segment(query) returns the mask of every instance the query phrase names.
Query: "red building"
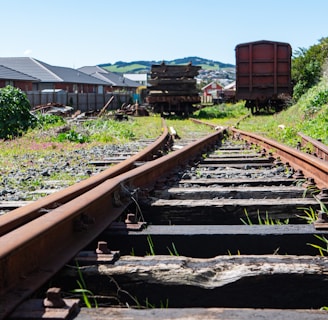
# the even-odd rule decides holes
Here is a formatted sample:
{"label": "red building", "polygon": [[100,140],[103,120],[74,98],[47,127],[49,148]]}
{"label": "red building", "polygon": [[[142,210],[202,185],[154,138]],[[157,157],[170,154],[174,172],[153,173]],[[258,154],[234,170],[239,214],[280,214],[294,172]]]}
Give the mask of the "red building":
{"label": "red building", "polygon": [[202,88],[203,96],[212,96],[214,98],[219,96],[219,95],[222,91],[223,87],[218,83],[214,81],[210,83]]}

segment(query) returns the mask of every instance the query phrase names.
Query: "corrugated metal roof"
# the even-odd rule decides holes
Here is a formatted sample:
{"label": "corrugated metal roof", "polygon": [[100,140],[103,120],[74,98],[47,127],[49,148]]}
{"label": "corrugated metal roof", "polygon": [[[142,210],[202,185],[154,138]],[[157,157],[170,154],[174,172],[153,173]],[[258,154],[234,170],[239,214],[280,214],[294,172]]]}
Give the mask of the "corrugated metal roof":
{"label": "corrugated metal roof", "polygon": [[2,65],[0,65],[0,79],[11,80],[33,81],[39,81],[39,80],[35,78],[20,72],[4,66]]}

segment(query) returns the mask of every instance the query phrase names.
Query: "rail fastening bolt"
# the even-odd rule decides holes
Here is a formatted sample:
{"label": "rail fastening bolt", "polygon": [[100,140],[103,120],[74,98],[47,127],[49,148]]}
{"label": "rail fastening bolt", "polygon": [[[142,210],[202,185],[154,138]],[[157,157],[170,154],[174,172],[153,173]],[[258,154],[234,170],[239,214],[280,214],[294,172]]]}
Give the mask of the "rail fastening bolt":
{"label": "rail fastening bolt", "polygon": [[135,224],[137,223],[137,219],[135,214],[131,213],[128,213],[127,216],[126,220],[125,218],[125,223],[128,224]]}
{"label": "rail fastening bolt", "polygon": [[328,189],[326,188],[322,188],[320,192],[317,196],[318,199],[323,202],[328,202]]}
{"label": "rail fastening bolt", "polygon": [[293,176],[293,178],[298,179],[304,179],[304,175],[302,170],[298,169],[297,169]]}
{"label": "rail fastening bolt", "polygon": [[314,178],[310,177],[308,177],[305,183],[305,186],[309,188],[317,187],[316,186],[316,184]]}
{"label": "rail fastening bolt", "polygon": [[99,254],[109,254],[112,252],[109,249],[106,241],[99,241],[98,244],[98,248],[97,246],[96,253]]}
{"label": "rail fastening bolt", "polygon": [[62,299],[61,294],[61,290],[60,288],[52,287],[54,288],[49,288],[47,291],[46,297],[43,301],[43,303],[44,307],[55,308],[62,308],[66,306],[66,304],[64,300]]}
{"label": "rail fastening bolt", "polygon": [[320,210],[319,212],[318,210],[318,219],[314,222],[319,223],[327,223],[328,221],[328,216],[326,212]]}

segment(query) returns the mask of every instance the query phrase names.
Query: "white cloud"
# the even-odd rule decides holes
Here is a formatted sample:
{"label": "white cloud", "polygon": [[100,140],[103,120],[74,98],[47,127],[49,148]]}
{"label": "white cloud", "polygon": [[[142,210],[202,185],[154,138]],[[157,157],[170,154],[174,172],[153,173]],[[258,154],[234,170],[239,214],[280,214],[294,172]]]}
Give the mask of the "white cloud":
{"label": "white cloud", "polygon": [[30,56],[32,52],[32,50],[31,49],[27,49],[24,51],[24,55],[26,56]]}

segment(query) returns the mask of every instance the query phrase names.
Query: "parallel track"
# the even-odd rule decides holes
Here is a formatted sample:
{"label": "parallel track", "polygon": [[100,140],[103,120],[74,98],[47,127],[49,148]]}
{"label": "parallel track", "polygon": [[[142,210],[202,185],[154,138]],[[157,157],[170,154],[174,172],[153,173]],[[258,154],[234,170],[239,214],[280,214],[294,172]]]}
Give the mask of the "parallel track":
{"label": "parallel track", "polygon": [[[4,318],[17,307],[19,303],[31,295],[35,289],[41,286],[49,279],[79,252],[93,241],[110,225],[133,203],[132,198],[137,194],[141,192],[146,199],[162,180],[166,183],[165,179],[170,173],[175,172],[173,176],[177,177],[186,165],[194,165],[202,160],[204,154],[209,154],[213,147],[221,144],[227,129],[222,127],[215,132],[181,149],[134,168],[132,162],[114,174],[108,172],[94,177],[92,182],[83,182],[79,187],[74,186],[62,193],[63,200],[58,193],[51,195],[29,206],[23,207],[13,211],[13,217],[5,216],[1,217],[0,260],[1,305],[0,318]],[[274,151],[273,156],[280,157],[281,162],[289,162],[291,166],[302,170],[306,177],[313,178],[319,189],[327,188],[328,165],[321,161],[309,160],[306,155],[297,152],[268,140],[235,129],[231,129],[232,134],[253,143],[260,144],[268,150]],[[189,231],[180,227],[170,236],[178,239],[183,234]],[[144,234],[151,234],[155,237],[158,232],[164,232],[150,226],[146,230]],[[214,231],[218,236],[221,231],[218,225]],[[146,220],[151,223],[151,214],[146,214]],[[167,144],[167,134],[160,145]],[[232,228],[225,229],[227,235],[232,233]],[[200,224],[199,215],[193,224]],[[195,235],[202,229],[195,228]],[[65,250],[60,244],[65,243]],[[84,319],[82,311],[80,319]],[[208,233],[213,236],[213,230]],[[324,234],[325,230],[318,233]],[[218,250],[216,254],[222,254]],[[245,230],[245,234],[250,232]]]}
{"label": "parallel track", "polygon": [[[300,146],[302,146],[307,149],[308,149],[307,152],[323,160],[328,161],[328,146],[324,144],[320,141],[314,139],[300,132],[297,134],[301,137],[302,141]],[[312,147],[313,150],[311,150],[311,145]]]}

